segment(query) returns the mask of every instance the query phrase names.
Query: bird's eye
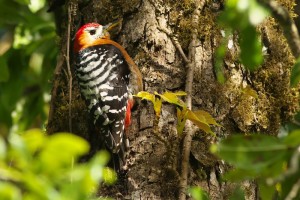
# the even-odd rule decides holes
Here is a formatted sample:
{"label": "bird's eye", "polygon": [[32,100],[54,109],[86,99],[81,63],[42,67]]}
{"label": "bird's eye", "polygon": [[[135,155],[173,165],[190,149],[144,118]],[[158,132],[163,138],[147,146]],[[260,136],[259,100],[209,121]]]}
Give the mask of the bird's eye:
{"label": "bird's eye", "polygon": [[95,35],[96,31],[97,30],[91,30],[89,31],[90,35]]}

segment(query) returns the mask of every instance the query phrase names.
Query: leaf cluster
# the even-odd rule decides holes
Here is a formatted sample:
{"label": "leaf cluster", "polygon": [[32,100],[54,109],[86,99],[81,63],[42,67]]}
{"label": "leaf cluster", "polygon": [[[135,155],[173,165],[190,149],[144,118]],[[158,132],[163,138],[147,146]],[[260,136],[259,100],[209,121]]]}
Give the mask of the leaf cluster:
{"label": "leaf cluster", "polygon": [[219,48],[217,49],[216,54],[215,70],[216,70],[217,77],[220,82],[224,82],[224,78],[222,72],[222,59],[224,58],[228,47],[228,49],[232,48],[230,44],[234,41],[230,41],[229,36],[235,32],[239,34],[240,57],[240,61],[247,69],[252,70],[259,68],[263,61],[263,56],[261,40],[260,41],[259,36],[256,31],[256,26],[260,24],[269,14],[269,12],[255,0],[227,0],[225,7],[225,11],[220,14],[219,19],[219,23],[224,29],[222,42]]}
{"label": "leaf cluster", "polygon": [[[300,130],[295,130],[285,137],[277,138],[272,136],[256,134],[248,135],[233,135],[223,140],[219,143],[211,147],[212,152],[218,155],[222,159],[232,165],[234,169],[228,172],[223,178],[228,181],[239,181],[255,179],[259,186],[259,191],[261,199],[265,200],[274,198],[276,196],[280,199],[285,199],[289,195],[293,188],[293,186],[299,184],[299,177],[300,173],[298,164],[300,157],[298,150],[300,143]],[[300,198],[299,191],[296,192],[295,200]]]}
{"label": "leaf cluster", "polygon": [[201,110],[193,111],[188,108],[187,107],[185,103],[178,97],[187,95],[186,94],[186,93],[181,91],[173,93],[174,92],[166,92],[162,94],[158,94],[156,91],[154,94],[144,91],[143,91],[141,92],[140,92],[136,95],[135,96],[152,102],[155,113],[158,118],[160,117],[163,102],[167,102],[168,103],[176,106],[177,112],[177,130],[178,134],[182,134],[185,124],[186,120],[190,120],[191,121],[202,130],[213,135],[214,135],[213,131],[211,130],[210,125],[218,125],[218,124],[210,114],[205,111]]}
{"label": "leaf cluster", "polygon": [[81,138],[72,134],[64,133],[55,134],[47,137],[42,131],[35,129],[26,132],[22,135],[12,134],[6,141],[1,137],[0,142],[0,199],[13,200],[18,200],[22,199],[27,200],[50,200],[55,199],[59,200],[70,199],[76,200],[93,199],[94,195],[97,191],[100,182],[105,180],[108,183],[112,183],[116,180],[116,175],[114,171],[105,167],[110,155],[106,152],[99,152],[92,160],[87,163],[77,163],[79,157],[88,152],[89,146],[87,142]]}
{"label": "leaf cluster", "polygon": [[15,130],[23,131],[26,130],[31,126],[39,127],[47,119],[50,86],[49,81],[52,75],[56,60],[57,50],[55,42],[56,33],[55,32],[55,26],[52,16],[44,10],[46,0],[35,0],[37,1],[22,0],[14,1],[0,0],[0,128],[1,132],[7,133],[12,125]]}

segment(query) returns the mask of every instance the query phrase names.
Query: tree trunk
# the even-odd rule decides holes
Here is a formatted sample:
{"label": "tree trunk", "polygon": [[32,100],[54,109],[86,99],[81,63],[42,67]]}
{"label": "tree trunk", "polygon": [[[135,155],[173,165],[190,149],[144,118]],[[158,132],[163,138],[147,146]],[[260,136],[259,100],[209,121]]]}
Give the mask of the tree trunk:
{"label": "tree trunk", "polygon": [[[272,135],[277,135],[281,123],[290,118],[295,112],[298,107],[298,92],[289,88],[289,81],[290,69],[294,61],[288,48],[281,31],[272,19],[265,22],[260,28],[263,36],[268,42],[268,52],[263,65],[258,71],[251,73],[239,64],[238,55],[237,35],[232,36],[233,45],[229,48],[225,58],[223,71],[227,81],[223,85],[217,82],[214,69],[214,52],[222,40],[221,29],[217,24],[216,19],[223,7],[222,3],[214,1],[136,0],[125,1],[121,0],[93,0],[78,5],[75,0],[70,0],[63,10],[69,10],[70,15],[66,14],[59,18],[57,22],[60,48],[53,85],[50,115],[47,130],[49,134],[64,131],[71,131],[85,138],[89,138],[86,107],[79,92],[77,82],[73,79],[71,86],[66,60],[68,56],[67,41],[71,41],[77,29],[83,24],[90,22],[105,24],[122,19],[122,25],[119,31],[113,34],[113,39],[125,47],[143,74],[144,90],[150,92],[176,91],[185,90],[187,64],[183,54],[189,55],[192,33],[197,32],[194,48],[194,74],[192,98],[193,110],[201,109],[210,113],[222,126],[213,128],[216,138],[206,134],[194,127],[195,131],[191,147],[191,154],[189,160],[188,186],[199,186],[208,192],[211,199],[227,199],[237,185],[221,182],[220,177],[229,167],[215,157],[209,151],[210,144],[233,133],[246,133],[259,132]],[[179,195],[179,188],[183,146],[182,142],[185,135],[177,135],[176,126],[176,108],[171,105],[163,105],[159,126],[160,135],[169,145],[162,143],[153,132],[155,117],[152,104],[148,102],[141,102],[138,108],[133,114],[133,121],[130,131],[130,148],[128,154],[129,168],[125,182],[109,188],[104,188],[99,192],[101,196],[107,196],[123,199],[177,199]],[[247,199],[256,199],[256,188],[253,182],[249,181],[244,183],[244,188]],[[200,13],[197,20],[193,23],[193,14],[196,8]],[[71,42],[70,51],[71,74],[73,73],[72,48]],[[56,16],[61,15],[63,9],[56,11]],[[179,52],[179,45],[184,52]],[[70,102],[70,93],[72,97]]]}

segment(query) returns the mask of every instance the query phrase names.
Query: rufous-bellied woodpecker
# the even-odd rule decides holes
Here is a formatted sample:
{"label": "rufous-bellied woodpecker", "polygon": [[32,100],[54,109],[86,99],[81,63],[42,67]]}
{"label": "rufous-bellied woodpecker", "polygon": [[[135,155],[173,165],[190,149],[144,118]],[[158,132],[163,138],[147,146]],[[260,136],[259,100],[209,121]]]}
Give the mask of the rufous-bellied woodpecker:
{"label": "rufous-bellied woodpecker", "polygon": [[126,136],[125,132],[131,122],[131,110],[134,104],[133,95],[142,90],[142,78],[141,73],[126,51],[121,45],[110,39],[109,29],[114,25],[107,26],[103,26],[97,23],[88,23],[80,28],[76,34],[74,44],[75,71],[81,91],[86,103],[92,123],[99,132],[94,134],[100,134],[107,148],[112,154],[113,163],[116,170],[120,169],[124,163],[124,155],[126,148]]}

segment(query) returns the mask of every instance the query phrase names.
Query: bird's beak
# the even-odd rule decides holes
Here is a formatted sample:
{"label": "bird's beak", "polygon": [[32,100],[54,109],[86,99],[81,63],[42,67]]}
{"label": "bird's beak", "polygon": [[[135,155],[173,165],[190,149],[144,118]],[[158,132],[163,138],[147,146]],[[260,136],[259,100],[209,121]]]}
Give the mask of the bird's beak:
{"label": "bird's beak", "polygon": [[114,28],[118,26],[122,21],[123,20],[120,20],[114,23],[110,23],[104,26],[103,27],[103,31],[104,33],[108,33],[110,31]]}

